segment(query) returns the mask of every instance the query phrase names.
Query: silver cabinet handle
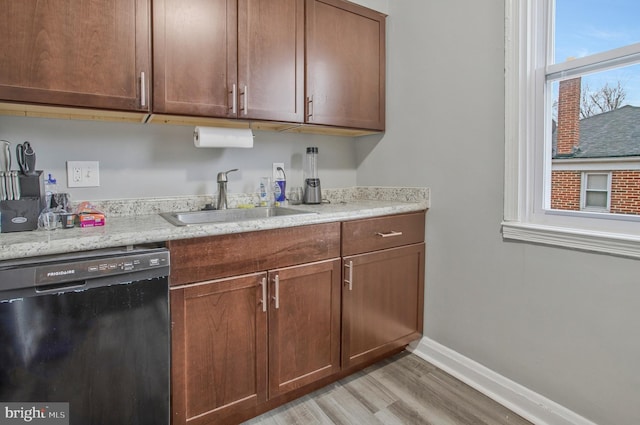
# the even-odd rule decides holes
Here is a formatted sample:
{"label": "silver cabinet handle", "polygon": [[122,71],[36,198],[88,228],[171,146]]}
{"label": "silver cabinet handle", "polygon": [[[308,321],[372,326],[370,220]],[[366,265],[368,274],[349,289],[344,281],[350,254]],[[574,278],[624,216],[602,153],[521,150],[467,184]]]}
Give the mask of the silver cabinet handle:
{"label": "silver cabinet handle", "polygon": [[267,281],[266,277],[263,277],[260,284],[262,287],[262,301],[261,299],[262,307],[262,311],[265,312],[267,311]]}
{"label": "silver cabinet handle", "polygon": [[312,118],[313,114],[313,95],[312,95],[308,97],[307,98],[307,119],[309,120]]}
{"label": "silver cabinet handle", "polygon": [[279,275],[276,274],[274,279],[275,287],[275,295],[273,298],[275,302],[275,308],[278,309],[279,307]]}
{"label": "silver cabinet handle", "polygon": [[141,84],[140,82],[141,107],[146,107],[146,86],[145,73],[141,71],[140,76]]}
{"label": "silver cabinet handle", "polygon": [[348,284],[348,287],[349,291],[352,291],[353,285],[353,261],[349,261],[349,264],[345,263],[345,267],[348,268],[348,279],[344,279],[344,283]]}
{"label": "silver cabinet handle", "polygon": [[248,112],[248,89],[246,85],[245,84],[244,89],[244,91],[240,93],[244,101],[241,103],[241,110],[243,111],[243,115],[247,116]]}
{"label": "silver cabinet handle", "polygon": [[237,88],[235,82],[232,86],[232,110],[232,114],[236,114],[237,112]]}
{"label": "silver cabinet handle", "polygon": [[401,232],[392,231],[387,233],[376,232],[375,235],[379,236],[383,238],[399,236],[401,236],[404,234]]}

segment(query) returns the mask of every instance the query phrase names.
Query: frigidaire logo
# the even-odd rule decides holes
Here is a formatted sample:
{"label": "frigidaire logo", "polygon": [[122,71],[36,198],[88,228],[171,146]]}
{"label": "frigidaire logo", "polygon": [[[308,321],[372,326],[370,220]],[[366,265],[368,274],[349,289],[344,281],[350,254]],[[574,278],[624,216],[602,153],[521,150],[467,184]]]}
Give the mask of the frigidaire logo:
{"label": "frigidaire logo", "polygon": [[0,413],[0,425],[9,424],[20,424],[29,423],[45,425],[53,424],[68,425],[69,421],[69,403],[0,403],[1,408]]}
{"label": "frigidaire logo", "polygon": [[75,274],[75,270],[73,269],[70,269],[66,270],[62,270],[49,272],[47,273],[47,277],[50,277],[63,276]]}

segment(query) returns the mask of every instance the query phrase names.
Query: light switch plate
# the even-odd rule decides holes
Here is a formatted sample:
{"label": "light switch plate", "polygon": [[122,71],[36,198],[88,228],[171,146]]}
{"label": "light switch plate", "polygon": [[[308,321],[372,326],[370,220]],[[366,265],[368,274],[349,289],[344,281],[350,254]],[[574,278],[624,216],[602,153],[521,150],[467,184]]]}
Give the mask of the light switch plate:
{"label": "light switch plate", "polygon": [[100,186],[99,173],[99,161],[67,161],[67,186],[71,188],[74,187],[96,187]]}

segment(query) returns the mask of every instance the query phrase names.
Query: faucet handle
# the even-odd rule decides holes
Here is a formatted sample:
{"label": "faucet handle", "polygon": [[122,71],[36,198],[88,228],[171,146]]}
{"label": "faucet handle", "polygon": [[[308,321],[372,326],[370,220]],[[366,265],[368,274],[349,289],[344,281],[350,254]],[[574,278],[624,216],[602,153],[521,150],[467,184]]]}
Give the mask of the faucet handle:
{"label": "faucet handle", "polygon": [[228,181],[227,176],[227,174],[231,172],[238,171],[238,169],[232,169],[225,172],[219,172],[217,175],[217,182],[219,183]]}

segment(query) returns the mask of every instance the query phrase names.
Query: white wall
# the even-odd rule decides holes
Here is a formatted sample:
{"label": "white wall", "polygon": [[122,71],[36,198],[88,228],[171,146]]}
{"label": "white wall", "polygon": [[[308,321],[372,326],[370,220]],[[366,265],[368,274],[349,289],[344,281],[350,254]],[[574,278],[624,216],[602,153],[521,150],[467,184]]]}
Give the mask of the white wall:
{"label": "white wall", "polygon": [[[389,14],[389,0],[348,0],[354,3],[359,4],[374,10],[376,10],[385,14]],[[396,1],[398,0],[393,0]]]}
{"label": "white wall", "polygon": [[640,423],[638,397],[640,386],[640,265],[639,261],[519,243],[503,242],[499,229],[502,216],[504,157],[503,1],[391,0],[388,21],[387,130],[384,136],[369,136],[357,144],[359,185],[423,185],[431,187],[432,206],[427,215],[427,246],[425,335],[601,425],[636,425]]}
{"label": "white wall", "polygon": [[[193,127],[181,126],[130,124],[0,116],[0,138],[11,141],[13,146],[26,140],[30,141],[36,150],[38,168],[52,174],[58,181],[58,191],[68,191],[74,200],[89,200],[211,194],[217,192],[216,177],[218,172],[238,168],[239,172],[229,174],[228,191],[250,193],[256,190],[261,176],[271,176],[273,162],[285,162],[289,187],[302,185],[302,160],[308,146],[319,146],[319,175],[324,189],[355,186],[356,173],[354,139],[347,137],[333,137],[255,131],[254,147],[250,149],[197,149],[193,143]],[[97,188],[68,188],[65,164],[66,160],[99,160],[101,186]],[[18,168],[14,158],[14,169]]]}

